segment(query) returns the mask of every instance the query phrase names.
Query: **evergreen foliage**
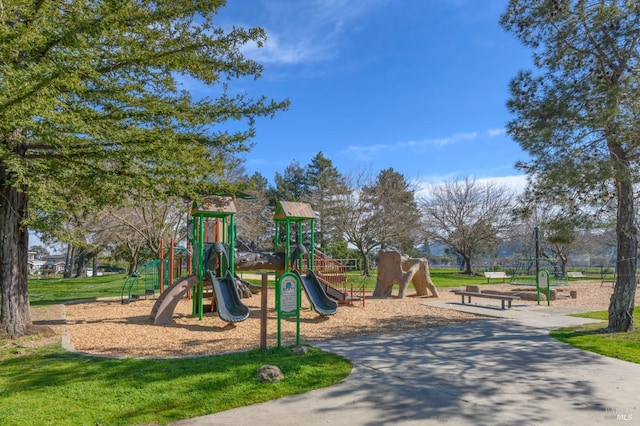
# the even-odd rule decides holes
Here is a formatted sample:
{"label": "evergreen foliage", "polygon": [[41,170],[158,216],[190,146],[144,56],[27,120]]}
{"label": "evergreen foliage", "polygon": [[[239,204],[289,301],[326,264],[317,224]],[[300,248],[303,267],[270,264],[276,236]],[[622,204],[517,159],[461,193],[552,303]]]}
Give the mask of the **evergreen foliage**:
{"label": "evergreen foliage", "polygon": [[531,194],[534,201],[551,200],[566,206],[565,214],[574,215],[586,208],[595,216],[612,207],[617,215],[617,283],[610,307],[609,327],[617,332],[633,329],[633,308],[636,285],[637,239],[634,186],[638,179],[638,161],[640,154],[640,133],[637,125],[640,115],[640,5],[636,1],[557,0],[511,0],[501,19],[501,25],[534,51],[535,71],[521,71],[511,82],[508,106],[516,117],[508,123],[508,132],[530,156],[529,161],[519,163],[519,167],[530,174],[534,189]]}
{"label": "evergreen foliage", "polygon": [[[0,227],[6,238],[0,248],[0,279],[1,333],[22,334],[29,323],[26,283],[26,226],[50,231],[101,207],[119,202],[130,187],[142,190],[152,199],[173,195],[194,198],[199,195],[235,191],[236,187],[222,178],[233,156],[248,150],[256,117],[268,117],[288,106],[288,101],[274,101],[262,97],[254,99],[245,93],[230,95],[229,81],[260,77],[261,65],[242,56],[241,48],[249,42],[261,46],[267,36],[261,28],[216,28],[216,14],[225,1],[216,0],[190,1],[88,1],[55,2],[4,0],[0,9],[0,206]],[[211,96],[195,97],[185,88],[195,85]]]}

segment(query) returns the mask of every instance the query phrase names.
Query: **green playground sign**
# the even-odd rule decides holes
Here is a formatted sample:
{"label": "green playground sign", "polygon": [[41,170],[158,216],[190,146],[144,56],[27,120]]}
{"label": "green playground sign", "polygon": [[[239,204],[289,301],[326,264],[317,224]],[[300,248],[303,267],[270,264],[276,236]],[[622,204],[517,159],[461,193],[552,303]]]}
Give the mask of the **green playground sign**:
{"label": "green playground sign", "polygon": [[540,295],[541,291],[545,293],[547,301],[548,307],[550,304],[550,275],[549,271],[545,270],[540,270],[537,275],[536,279],[537,295],[537,304],[540,305]]}
{"label": "green playground sign", "polygon": [[296,317],[296,345],[300,345],[300,317],[301,295],[301,284],[299,276],[295,273],[291,272],[285,272],[279,277],[276,287],[276,305],[278,322],[277,323],[277,331],[278,347],[281,347],[281,322],[282,318],[292,317]]}

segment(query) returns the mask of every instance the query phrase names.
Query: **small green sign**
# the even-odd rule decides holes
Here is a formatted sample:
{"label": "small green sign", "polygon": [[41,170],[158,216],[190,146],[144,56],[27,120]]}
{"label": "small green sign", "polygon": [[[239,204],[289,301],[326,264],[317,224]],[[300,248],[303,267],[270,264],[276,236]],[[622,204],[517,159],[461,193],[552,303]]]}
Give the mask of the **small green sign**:
{"label": "small green sign", "polygon": [[279,284],[280,288],[280,311],[282,316],[295,316],[299,310],[298,299],[298,281],[296,277],[292,275],[284,275],[281,279]]}
{"label": "small green sign", "polygon": [[302,284],[299,275],[294,272],[285,272],[278,280],[276,288],[276,307],[278,320],[277,323],[277,331],[278,347],[281,347],[281,319],[287,317],[296,317],[296,345],[300,345],[300,318],[301,296],[301,290]]}
{"label": "small green sign", "polygon": [[546,294],[547,304],[549,307],[550,303],[550,275],[549,271],[545,270],[539,270],[536,281],[537,293],[537,304],[540,305],[540,296],[541,290]]}

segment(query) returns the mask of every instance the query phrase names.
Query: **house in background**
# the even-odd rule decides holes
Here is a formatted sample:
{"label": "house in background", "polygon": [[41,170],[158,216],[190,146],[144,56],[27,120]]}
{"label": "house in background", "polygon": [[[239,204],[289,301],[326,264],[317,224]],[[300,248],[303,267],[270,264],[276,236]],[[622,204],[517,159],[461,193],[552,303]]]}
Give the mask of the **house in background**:
{"label": "house in background", "polygon": [[47,269],[46,268],[47,261],[41,260],[36,259],[36,252],[28,251],[28,274],[34,275],[41,274],[43,269]]}
{"label": "house in background", "polygon": [[36,259],[36,252],[28,251],[28,273],[32,275],[52,274],[50,273],[60,274],[64,272],[66,261],[66,254],[59,254],[51,255],[45,260],[40,260]]}
{"label": "house in background", "polygon": [[58,254],[49,256],[46,262],[45,268],[53,271],[54,274],[63,273],[66,265],[66,253],[62,254]]}

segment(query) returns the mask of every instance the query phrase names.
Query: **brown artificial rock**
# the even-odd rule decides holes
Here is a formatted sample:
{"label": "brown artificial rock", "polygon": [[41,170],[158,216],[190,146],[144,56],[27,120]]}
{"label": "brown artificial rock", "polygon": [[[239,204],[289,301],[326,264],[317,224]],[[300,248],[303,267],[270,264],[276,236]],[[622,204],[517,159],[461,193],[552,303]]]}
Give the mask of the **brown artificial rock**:
{"label": "brown artificial rock", "polygon": [[416,290],[417,296],[428,296],[429,292],[433,297],[439,297],[437,289],[431,280],[429,271],[428,260],[424,258],[411,258],[402,255],[396,251],[386,251],[380,250],[379,255],[378,272],[377,276],[376,287],[373,293],[373,297],[387,297],[391,296],[393,285],[398,284],[399,288],[398,298],[404,298],[409,283],[413,284]]}

